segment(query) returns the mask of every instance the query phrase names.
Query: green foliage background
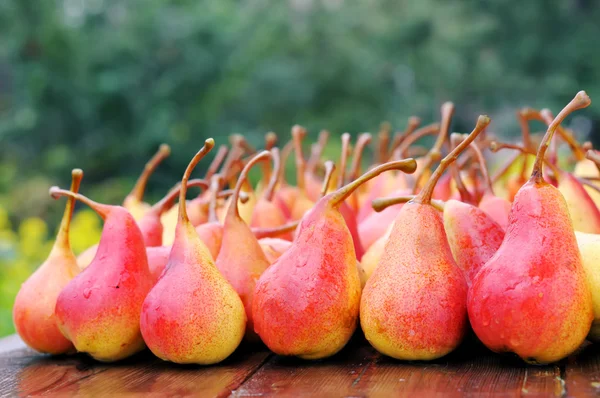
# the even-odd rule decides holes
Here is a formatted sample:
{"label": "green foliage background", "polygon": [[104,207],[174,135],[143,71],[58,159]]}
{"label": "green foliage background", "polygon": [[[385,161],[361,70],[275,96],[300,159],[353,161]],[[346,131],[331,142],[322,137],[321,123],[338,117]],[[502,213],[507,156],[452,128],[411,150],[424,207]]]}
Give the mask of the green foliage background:
{"label": "green foliage background", "polygon": [[[292,0],[284,1],[262,0],[127,0],[0,0],[0,267],[0,335],[13,332],[10,311],[19,284],[44,258],[64,203],[48,199],[49,185],[68,186],[72,167],[85,169],[82,191],[100,201],[120,203],[146,161],[162,141],[171,144],[174,153],[152,177],[148,197],[157,198],[174,183],[197,148],[209,135],[224,143],[229,133],[243,133],[256,145],[269,129],[286,135],[293,123],[305,124],[313,134],[325,127],[334,133],[374,131],[383,119],[400,129],[413,113],[428,121],[437,117],[439,104],[449,99],[457,103],[456,129],[468,129],[479,112],[491,114],[496,134],[516,135],[515,108],[526,105],[558,109],[582,88],[593,98],[600,98],[600,54],[597,41],[600,36],[600,4],[589,0],[463,0]],[[94,217],[83,212],[75,227],[78,251],[97,239],[100,226]],[[600,108],[592,107],[585,116],[598,120]]]}

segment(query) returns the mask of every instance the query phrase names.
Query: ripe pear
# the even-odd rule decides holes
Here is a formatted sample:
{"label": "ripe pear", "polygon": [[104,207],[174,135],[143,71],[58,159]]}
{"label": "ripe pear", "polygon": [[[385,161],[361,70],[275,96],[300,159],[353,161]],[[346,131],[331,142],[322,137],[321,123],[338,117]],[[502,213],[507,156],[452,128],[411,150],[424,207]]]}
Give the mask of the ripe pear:
{"label": "ripe pear", "polygon": [[487,347],[496,352],[513,352],[529,363],[548,363],[560,360],[574,352],[583,342],[589,331],[593,318],[592,296],[588,287],[567,204],[559,190],[544,180],[542,170],[545,154],[555,130],[565,117],[574,110],[586,107],[591,102],[583,90],[560,113],[550,125],[540,145],[530,179],[516,194],[509,218],[509,224],[504,240],[496,253],[481,269],[474,279],[468,295],[468,312],[472,327],[477,336]]}
{"label": "ripe pear", "polygon": [[[80,272],[69,242],[69,228],[75,203],[75,199],[69,198],[64,213],[56,240],[47,259],[22,285],[15,299],[13,310],[13,320],[17,333],[28,346],[35,350],[43,353],[58,354],[66,353],[74,350],[72,343],[62,335],[58,327],[55,315],[55,305],[60,291]],[[72,175],[71,191],[77,193],[84,173],[79,169],[73,169]]]}
{"label": "ripe pear", "polygon": [[208,250],[197,234],[187,215],[186,206],[187,181],[195,166],[214,147],[214,139],[208,139],[202,149],[194,156],[183,175],[179,203],[179,217],[174,241],[165,271],[144,300],[141,313],[140,326],[143,337],[149,349],[159,358],[177,363],[214,364],[226,359],[238,346],[243,338],[246,325],[246,316],[243,304],[237,293],[217,269]]}
{"label": "ripe pear", "polygon": [[50,192],[53,197],[67,196],[78,200],[88,205],[104,219],[104,226],[96,255],[90,264],[64,287],[57,299],[55,310],[58,325],[64,336],[70,340],[78,351],[87,353],[98,360],[108,362],[125,358],[143,349],[144,345],[139,326],[141,304],[153,283],[148,266],[146,251],[142,234],[132,215],[124,207],[106,205],[95,202],[80,194],[53,187]]}
{"label": "ripe pear", "polygon": [[354,332],[357,324],[361,288],[354,245],[344,219],[337,209],[344,200],[363,183],[385,171],[393,169],[414,172],[417,163],[412,159],[384,164],[372,170],[359,179],[320,199],[302,219],[295,239],[290,248],[273,264],[263,274],[256,285],[252,308],[255,330],[265,344],[276,354],[295,356],[306,359],[317,359],[331,356],[343,348]]}
{"label": "ripe pear", "polygon": [[600,253],[600,234],[591,234],[575,231],[576,240],[581,254],[582,262],[592,297],[593,304],[594,320],[587,338],[594,342],[600,342]]}
{"label": "ripe pear", "polygon": [[264,271],[270,265],[250,227],[242,219],[238,210],[237,201],[240,190],[247,178],[248,172],[258,162],[271,158],[271,152],[263,151],[246,164],[238,180],[232,199],[232,204],[229,208],[224,221],[222,247],[216,260],[216,267],[231,284],[240,297],[245,307],[247,320],[245,338],[252,342],[260,340],[254,331],[254,326],[252,314],[252,307],[253,295],[256,282]]}
{"label": "ripe pear", "polygon": [[361,326],[366,338],[374,348],[383,354],[397,359],[410,360],[430,360],[444,356],[456,348],[462,340],[467,329],[467,312],[466,307],[467,285],[463,274],[456,264],[447,240],[441,214],[431,203],[434,187],[446,169],[489,123],[489,118],[480,116],[474,131],[448,155],[444,158],[422,190],[414,199],[403,205],[395,220],[389,237],[378,265],[366,284],[361,300],[360,315]]}

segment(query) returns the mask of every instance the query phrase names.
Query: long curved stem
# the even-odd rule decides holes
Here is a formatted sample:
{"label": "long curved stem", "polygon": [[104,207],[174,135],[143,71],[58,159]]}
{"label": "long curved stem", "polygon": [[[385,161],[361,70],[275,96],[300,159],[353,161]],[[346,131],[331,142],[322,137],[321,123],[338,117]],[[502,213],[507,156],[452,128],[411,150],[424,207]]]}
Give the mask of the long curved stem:
{"label": "long curved stem", "polygon": [[351,180],[355,180],[359,176],[362,157],[365,147],[370,143],[372,139],[372,135],[369,133],[362,133],[358,138],[355,146],[354,151],[352,158],[352,162],[349,176]]}
{"label": "long curved stem", "polygon": [[204,179],[209,182],[212,177],[218,170],[222,163],[225,159],[227,155],[229,150],[226,145],[221,145],[218,150],[206,173]]}
{"label": "long curved stem", "polygon": [[[376,212],[380,212],[384,210],[388,207],[398,204],[406,203],[411,201],[415,199],[416,195],[406,195],[408,196],[403,196],[380,198],[374,199],[371,203],[372,207]],[[444,201],[432,199],[430,204],[434,207],[440,211],[443,211],[445,203]]]}
{"label": "long curved stem", "polygon": [[[403,132],[398,132],[394,135],[390,149],[391,157],[395,156],[395,152],[407,137],[413,134],[418,127],[421,123],[421,119],[415,116],[411,116],[408,120],[407,126]],[[401,151],[398,155],[399,157],[403,155]],[[386,159],[391,161],[391,158]]]}
{"label": "long curved stem", "polygon": [[210,138],[205,140],[205,144],[200,150],[192,159],[188,165],[183,175],[181,183],[182,187],[180,191],[179,204],[179,217],[180,221],[185,223],[189,223],[189,218],[187,212],[186,199],[187,191],[187,187],[188,181],[193,170],[200,161],[204,156],[211,151],[215,144],[214,139]]}
{"label": "long curved stem", "polygon": [[542,167],[547,149],[554,133],[562,121],[571,113],[576,110],[584,108],[590,105],[591,101],[585,91],[579,91],[573,99],[556,117],[550,124],[539,147],[536,159],[533,168],[531,179],[536,182],[542,182],[543,178],[543,172]]}
{"label": "long curved stem", "polygon": [[327,192],[328,191],[332,176],[333,176],[333,172],[335,171],[335,163],[331,161],[326,161],[325,164],[325,174],[320,194],[322,198]]}
{"label": "long curved stem", "polygon": [[391,170],[399,170],[406,173],[414,173],[417,165],[415,160],[411,158],[402,160],[390,162],[384,164],[376,167],[367,172],[357,179],[353,181],[331,194],[330,202],[331,206],[338,206],[354,192],[359,187],[364,183],[384,172]]}
{"label": "long curved stem", "polygon": [[161,162],[169,156],[171,152],[169,145],[165,144],[161,144],[158,150],[155,154],[146,164],[143,171],[136,182],[132,190],[127,197],[132,198],[138,201],[142,201],[147,183],[150,176],[155,170]]}
{"label": "long curved stem", "polygon": [[305,162],[302,151],[302,141],[307,131],[302,127],[298,125],[294,125],[292,129],[292,136],[294,144],[297,176],[297,186],[300,191],[305,193]]}
{"label": "long curved stem", "polygon": [[251,159],[245,166],[240,175],[236,184],[227,215],[229,217],[235,217],[240,218],[238,203],[241,188],[246,180],[249,172],[251,168],[259,162],[265,160],[272,158],[271,152],[267,151],[262,151]]}
{"label": "long curved stem", "polygon": [[[502,149],[508,149],[515,150],[519,151],[521,155],[531,155],[536,156],[536,150],[529,150],[518,145],[514,144],[504,143],[500,143],[493,140],[490,144],[490,149],[492,152],[496,152]],[[560,178],[561,172],[559,168],[554,164],[547,159],[544,159],[545,164],[551,169],[555,179],[558,181]],[[527,156],[524,157],[527,158]]]}
{"label": "long curved stem", "polygon": [[[71,220],[75,205],[75,198],[69,196],[63,215],[57,236],[56,240],[56,244],[64,248],[70,248],[69,236],[69,232]],[[72,179],[70,189],[70,191],[77,194],[83,177],[83,171],[80,169],[73,169],[71,175],[72,173]]]}
{"label": "long curved stem", "polygon": [[424,176],[426,171],[428,171],[433,164],[441,158],[441,152],[442,146],[445,141],[449,131],[451,122],[455,108],[453,102],[445,102],[441,108],[441,116],[442,114],[441,126],[438,135],[434,144],[426,156],[423,166],[415,177],[415,180],[413,189],[413,193],[416,193]]}
{"label": "long curved stem", "polygon": [[275,147],[270,150],[272,156],[273,164],[273,172],[270,178],[269,183],[265,190],[263,195],[264,199],[270,202],[273,198],[276,186],[279,180],[280,171],[281,167],[281,162],[279,149]]}
{"label": "long curved stem", "polygon": [[406,152],[411,145],[418,140],[423,137],[431,135],[439,134],[440,127],[440,123],[433,123],[422,127],[416,130],[404,139],[400,145],[394,150],[392,158],[397,159],[406,156]]}
{"label": "long curved stem", "polygon": [[349,133],[344,133],[341,137],[342,145],[341,143],[340,166],[338,173],[338,180],[337,185],[338,189],[344,185],[348,154],[349,151],[350,141],[351,138]]}
{"label": "long curved stem", "polygon": [[388,121],[381,123],[378,135],[376,158],[375,163],[380,164],[386,162],[389,156],[388,151],[390,141],[391,125]]}
{"label": "long curved stem", "polygon": [[285,234],[293,231],[299,226],[300,220],[290,222],[280,226],[276,227],[255,227],[251,229],[256,239],[259,239],[267,237],[271,237]]}
{"label": "long curved stem", "polygon": [[459,154],[463,152],[466,147],[488,126],[491,120],[487,116],[481,115],[478,119],[474,130],[469,134],[467,138],[463,141],[446,156],[441,161],[439,165],[432,175],[427,183],[415,199],[415,202],[423,204],[427,204],[431,203],[433,191],[439,179],[450,164],[455,161]]}
{"label": "long curved stem", "polygon": [[314,174],[316,169],[319,164],[323,151],[329,139],[330,133],[326,130],[322,130],[319,134],[318,141],[313,145],[310,158],[309,159],[306,166],[306,173],[310,175],[310,174]]}
{"label": "long curved stem", "polygon": [[49,194],[55,199],[64,196],[77,200],[87,205],[95,211],[102,219],[106,219],[107,216],[110,212],[111,206],[103,204],[96,202],[81,194],[77,193],[67,190],[62,189],[56,186],[50,187]]}

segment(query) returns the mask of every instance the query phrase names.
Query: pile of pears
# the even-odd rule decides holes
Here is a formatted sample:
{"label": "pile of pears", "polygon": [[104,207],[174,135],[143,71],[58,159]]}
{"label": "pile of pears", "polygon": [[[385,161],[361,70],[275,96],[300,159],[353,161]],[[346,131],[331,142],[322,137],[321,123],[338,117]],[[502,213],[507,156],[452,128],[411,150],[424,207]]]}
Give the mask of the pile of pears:
{"label": "pile of pears", "polygon": [[[291,137],[279,150],[277,134],[265,134],[264,150],[257,150],[240,135],[231,135],[229,144],[214,150],[215,142],[209,138],[191,160],[180,181],[154,206],[142,201],[149,176],[171,152],[167,144],[160,147],[121,206],[98,203],[78,192],[84,172],[74,169],[70,189],[50,188],[52,198],[67,197],[67,204],[54,246],[46,262],[21,286],[12,312],[17,333],[34,350],[55,355],[83,352],[104,363],[120,360],[147,348],[160,359],[182,364],[215,364],[229,357],[241,344],[263,343],[276,354],[312,360],[333,356],[345,346],[360,326],[367,341],[380,353],[401,360],[433,360],[454,351],[466,338],[477,338],[492,351],[514,353],[529,363],[545,364],[563,359],[581,347],[585,340],[600,341],[600,153],[574,139],[574,132],[560,125],[569,114],[591,104],[583,90],[556,117],[548,110],[521,109],[517,113],[523,140],[516,144],[499,142],[487,129],[491,119],[481,115],[470,134],[449,133],[455,106],[449,102],[441,105],[440,122],[422,126],[419,117],[410,117],[405,130],[392,133],[390,125],[383,123],[375,141],[370,133],[360,134],[354,142],[348,133],[342,135],[339,159],[323,159],[330,133],[323,130],[305,158],[303,146],[307,131],[298,124],[291,129]],[[69,226],[76,200],[92,208],[105,221],[100,243],[76,257],[69,246]],[[486,151],[502,153],[507,161],[492,174],[487,170]],[[195,166],[208,155],[213,158],[203,178],[192,179]],[[295,158],[296,186],[285,181],[287,158]],[[544,135],[529,131],[532,119],[548,126]],[[371,145],[374,161],[364,170],[362,155]],[[261,179],[253,185],[248,176],[253,167],[260,167]],[[431,148],[417,144],[425,136],[435,137]],[[201,188],[197,196],[188,200],[189,188]],[[558,148],[567,143],[570,157]]]}

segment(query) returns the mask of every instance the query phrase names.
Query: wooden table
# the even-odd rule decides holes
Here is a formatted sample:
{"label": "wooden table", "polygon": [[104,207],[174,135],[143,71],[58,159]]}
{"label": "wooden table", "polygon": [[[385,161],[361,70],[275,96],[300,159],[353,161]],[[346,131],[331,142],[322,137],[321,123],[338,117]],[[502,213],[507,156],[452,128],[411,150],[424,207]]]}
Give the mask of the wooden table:
{"label": "wooden table", "polygon": [[590,345],[577,354],[558,364],[549,366],[529,366],[514,357],[493,354],[473,340],[467,342],[451,355],[433,362],[403,362],[390,359],[379,354],[367,344],[362,336],[356,336],[340,354],[326,360],[310,362],[273,355],[263,347],[251,349],[242,347],[223,363],[215,366],[180,366],[163,362],[146,352],[114,364],[99,363],[84,355],[52,357],[37,354],[26,347],[16,335],[0,339],[0,396],[33,396],[42,395],[65,396],[197,396],[201,397],[222,396],[246,397],[279,396],[369,397],[414,396],[589,396],[600,395],[600,346]]}

